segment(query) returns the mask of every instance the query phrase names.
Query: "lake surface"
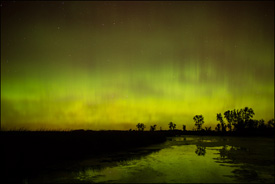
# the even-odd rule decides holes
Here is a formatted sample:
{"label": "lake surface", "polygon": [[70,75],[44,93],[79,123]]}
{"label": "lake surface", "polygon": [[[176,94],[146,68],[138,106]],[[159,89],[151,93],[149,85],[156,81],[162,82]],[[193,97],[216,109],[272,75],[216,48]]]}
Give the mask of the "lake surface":
{"label": "lake surface", "polygon": [[81,183],[238,183],[242,182],[257,183],[274,183],[274,138],[242,137],[228,137],[206,136],[192,136],[184,136],[169,138],[164,143],[141,148],[129,151],[102,155],[85,160],[68,163],[63,163],[58,165],[52,166],[34,177],[25,179],[25,183],[62,183],[66,182]]}

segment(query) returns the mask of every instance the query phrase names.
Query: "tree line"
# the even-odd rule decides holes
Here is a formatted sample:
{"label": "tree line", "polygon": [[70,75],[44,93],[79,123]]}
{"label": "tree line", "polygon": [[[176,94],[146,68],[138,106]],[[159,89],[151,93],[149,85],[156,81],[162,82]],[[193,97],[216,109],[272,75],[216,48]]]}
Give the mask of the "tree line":
{"label": "tree line", "polygon": [[[138,123],[136,126],[139,132],[140,131],[145,131],[143,130],[147,127],[142,123]],[[169,126],[169,130],[176,130],[176,124],[172,122],[171,122],[167,125]],[[150,131],[155,131],[157,126],[156,124],[150,126]],[[186,128],[186,125],[183,125],[183,129],[185,132]],[[161,131],[161,126],[160,129]],[[131,129],[130,130],[131,132]]]}
{"label": "tree line", "polygon": [[[263,119],[258,120],[252,119],[255,114],[253,109],[248,107],[246,107],[242,109],[238,109],[228,110],[223,113],[224,116],[220,113],[217,114],[217,121],[219,122],[216,126],[215,130],[218,131],[224,132],[229,131],[239,131],[239,132],[247,130],[256,130],[260,129],[261,130],[274,128],[274,119],[269,120],[266,124]],[[226,123],[224,119],[226,119],[227,123]]]}
{"label": "tree line", "polygon": [[[244,107],[243,109],[238,109],[228,110],[223,113],[217,113],[216,118],[219,123],[215,126],[215,131],[220,132],[227,132],[227,131],[231,132],[233,131],[240,132],[248,130],[265,130],[274,128],[274,118],[270,120],[266,123],[263,119],[258,120],[252,119],[255,114],[253,109],[248,107]],[[210,126],[203,129],[202,126],[205,123],[203,115],[194,115],[193,119],[195,123],[196,131],[212,131]],[[136,126],[138,130],[138,131],[142,131],[146,128],[144,124],[139,122]],[[172,122],[171,122],[167,125],[169,126],[169,130],[176,130],[176,124]],[[150,126],[150,131],[155,131],[157,125],[155,124]],[[186,131],[186,125],[182,126],[183,131]],[[161,126],[160,129],[161,131]]]}

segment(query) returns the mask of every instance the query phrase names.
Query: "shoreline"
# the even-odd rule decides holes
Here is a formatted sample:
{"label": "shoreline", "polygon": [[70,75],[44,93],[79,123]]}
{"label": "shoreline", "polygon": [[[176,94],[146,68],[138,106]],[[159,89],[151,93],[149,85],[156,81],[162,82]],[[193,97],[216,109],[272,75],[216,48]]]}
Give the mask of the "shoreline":
{"label": "shoreline", "polygon": [[75,131],[1,131],[1,147],[3,148],[1,160],[1,166],[4,170],[2,178],[9,182],[12,177],[16,180],[11,182],[22,182],[22,179],[26,176],[33,175],[46,168],[59,163],[66,162],[73,162],[79,160],[95,157],[105,154],[114,153],[122,151],[126,152],[135,149],[165,142],[167,138],[187,135],[202,136],[248,137],[259,137],[274,137],[274,131],[269,134],[241,134],[237,132],[229,132],[226,134],[221,134],[221,132],[206,132],[184,131],[177,130],[171,131],[103,131],[77,130]]}

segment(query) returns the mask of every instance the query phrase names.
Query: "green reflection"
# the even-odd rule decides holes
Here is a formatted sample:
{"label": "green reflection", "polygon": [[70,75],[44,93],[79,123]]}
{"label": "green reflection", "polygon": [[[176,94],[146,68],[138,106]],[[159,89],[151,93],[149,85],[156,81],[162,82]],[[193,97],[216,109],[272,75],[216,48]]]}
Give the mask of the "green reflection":
{"label": "green reflection", "polygon": [[[163,144],[163,149],[159,151],[136,160],[126,160],[116,166],[110,167],[100,170],[89,169],[84,172],[79,173],[77,177],[83,179],[82,181],[104,182],[135,183],[145,183],[152,182],[161,183],[165,182],[170,183],[174,182],[183,183],[209,182],[214,183],[219,182],[231,183],[248,182],[270,182],[275,177],[271,174],[274,170],[274,160],[271,147],[275,143],[270,139],[263,138],[259,140],[254,138],[248,139],[243,138],[213,137],[183,136],[185,137],[175,137]],[[265,140],[265,144],[259,144]],[[198,155],[205,155],[199,158]]]}
{"label": "green reflection", "polygon": [[[223,176],[223,175],[232,173],[233,169],[229,167],[220,168],[219,164],[218,164],[213,161],[216,151],[210,150],[206,157],[199,157],[193,151],[197,149],[197,145],[186,145],[182,146],[173,146],[163,149],[160,151],[149,155],[138,160],[133,160],[125,162],[114,167],[108,167],[102,170],[95,170],[91,169],[80,173],[77,177],[83,181],[102,182],[134,183],[161,183],[165,182],[169,183],[176,182],[188,182],[186,183],[195,182],[228,182],[232,183],[234,180]],[[213,175],[212,170],[218,171]]]}
{"label": "green reflection", "polygon": [[[241,183],[247,182],[268,183],[274,182],[274,139],[270,138],[236,137],[228,137],[188,136],[183,136],[181,137],[174,137],[163,143],[141,148],[136,150],[122,152],[102,155],[78,162],[74,166],[70,166],[66,171],[50,171],[35,178],[30,178],[29,182],[40,183],[45,177],[49,181],[54,183],[59,182],[73,182],[78,183],[89,182],[134,183]],[[208,152],[202,156],[197,156],[202,154]]]}

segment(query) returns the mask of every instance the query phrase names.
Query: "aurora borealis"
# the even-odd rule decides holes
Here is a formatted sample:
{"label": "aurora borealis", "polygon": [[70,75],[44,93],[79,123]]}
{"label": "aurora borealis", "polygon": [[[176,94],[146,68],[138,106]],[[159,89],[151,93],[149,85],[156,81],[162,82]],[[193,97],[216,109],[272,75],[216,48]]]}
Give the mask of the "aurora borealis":
{"label": "aurora borealis", "polygon": [[189,130],[194,127],[193,117],[198,114],[202,114],[206,120],[204,126],[216,126],[216,114],[236,108],[250,107],[254,109],[255,114],[254,118],[268,120],[274,117],[274,1],[224,1],[194,1],[143,1],[137,2],[109,1],[59,1],[51,2],[41,1],[23,2],[1,2],[1,128],[6,129],[43,129],[117,129],[128,130],[140,122],[145,124],[148,130],[150,125],[157,124],[157,128],[168,129],[168,123],[171,121],[177,124],[177,128],[181,129],[184,123]]}

